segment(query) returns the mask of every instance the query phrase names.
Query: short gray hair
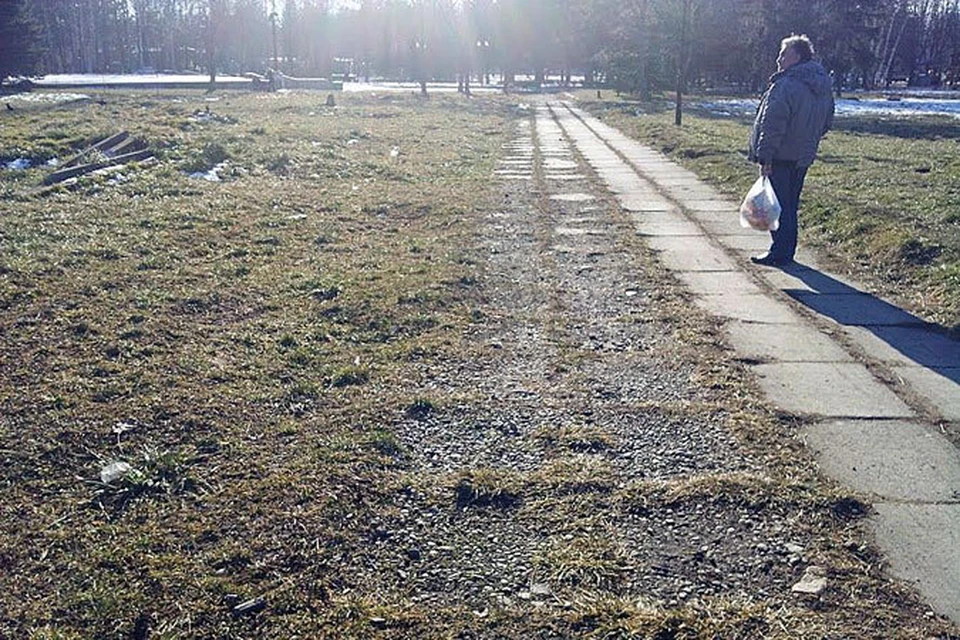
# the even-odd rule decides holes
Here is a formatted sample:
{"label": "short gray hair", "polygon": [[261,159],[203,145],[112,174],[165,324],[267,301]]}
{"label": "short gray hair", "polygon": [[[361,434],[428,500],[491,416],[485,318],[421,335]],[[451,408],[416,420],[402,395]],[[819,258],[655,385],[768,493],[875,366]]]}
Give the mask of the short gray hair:
{"label": "short gray hair", "polygon": [[781,44],[781,48],[792,48],[798,54],[801,62],[806,62],[814,58],[815,52],[813,45],[808,36],[804,35],[796,35],[794,34],[782,40]]}

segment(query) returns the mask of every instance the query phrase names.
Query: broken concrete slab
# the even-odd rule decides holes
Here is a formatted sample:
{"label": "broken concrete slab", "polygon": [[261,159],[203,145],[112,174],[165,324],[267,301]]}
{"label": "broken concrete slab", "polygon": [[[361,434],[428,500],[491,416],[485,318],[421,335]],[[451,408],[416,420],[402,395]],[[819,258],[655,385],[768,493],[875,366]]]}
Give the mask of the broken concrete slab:
{"label": "broken concrete slab", "polygon": [[945,420],[960,421],[960,367],[931,368],[919,367],[897,367],[893,370],[909,384],[912,389],[927,400]]}
{"label": "broken concrete slab", "polygon": [[868,526],[879,544],[884,550],[894,575],[915,585],[925,599],[936,611],[960,623],[960,504],[930,505],[879,503],[874,505],[875,515],[868,519]]}
{"label": "broken concrete slab", "polygon": [[883,384],[872,376],[863,364],[846,362],[782,362],[754,366],[761,387],[773,403],[783,410],[797,414],[809,414],[841,418],[912,418],[915,414],[901,399]]}
{"label": "broken concrete slab", "polygon": [[913,422],[876,420],[856,421],[846,420],[817,423],[806,427],[803,431],[804,440],[813,451],[822,469],[829,476],[857,492],[874,495],[886,500],[921,502],[960,501],[960,452],[940,433]]}
{"label": "broken concrete slab", "polygon": [[731,345],[742,358],[762,362],[854,362],[853,357],[839,346],[834,340],[807,324],[783,324],[779,325],[735,322],[729,322],[724,328]]}

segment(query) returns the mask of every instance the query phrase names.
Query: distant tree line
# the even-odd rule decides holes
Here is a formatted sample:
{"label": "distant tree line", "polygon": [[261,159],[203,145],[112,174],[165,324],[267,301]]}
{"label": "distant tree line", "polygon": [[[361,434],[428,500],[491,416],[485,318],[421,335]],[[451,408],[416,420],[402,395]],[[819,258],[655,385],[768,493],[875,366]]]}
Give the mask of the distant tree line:
{"label": "distant tree line", "polygon": [[494,74],[508,81],[522,74],[542,82],[548,73],[564,82],[577,75],[624,90],[643,92],[675,87],[677,83],[757,89],[770,72],[780,38],[793,33],[810,34],[826,66],[848,87],[882,87],[901,80],[913,84],[960,85],[960,0],[611,0],[358,0],[349,5],[325,0],[0,0],[0,76],[74,72],[120,73],[147,69],[231,73],[275,68],[289,75],[313,76],[348,71],[365,78],[410,79],[451,79],[459,75],[485,82]]}

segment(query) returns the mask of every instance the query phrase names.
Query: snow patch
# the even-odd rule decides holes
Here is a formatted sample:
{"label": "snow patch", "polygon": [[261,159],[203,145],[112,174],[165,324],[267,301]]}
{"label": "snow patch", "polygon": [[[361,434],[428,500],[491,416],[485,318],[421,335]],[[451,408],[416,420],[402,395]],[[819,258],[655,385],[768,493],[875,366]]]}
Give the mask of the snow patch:
{"label": "snow patch", "polygon": [[[902,117],[916,115],[948,115],[960,119],[960,99],[939,99],[912,97],[892,99],[861,99],[843,98],[836,101],[836,112],[838,116],[877,115]],[[732,117],[754,115],[759,103],[758,99],[725,99],[700,103],[701,107],[717,115]]]}
{"label": "snow patch", "polygon": [[3,98],[3,102],[9,103],[16,101],[27,103],[52,104],[71,102],[90,99],[89,95],[78,93],[54,92],[46,92],[32,91],[34,92],[21,93]]}
{"label": "snow patch", "polygon": [[220,163],[205,172],[195,172],[188,174],[190,178],[203,180],[211,182],[220,182],[221,180],[219,172],[225,168],[225,163]]}

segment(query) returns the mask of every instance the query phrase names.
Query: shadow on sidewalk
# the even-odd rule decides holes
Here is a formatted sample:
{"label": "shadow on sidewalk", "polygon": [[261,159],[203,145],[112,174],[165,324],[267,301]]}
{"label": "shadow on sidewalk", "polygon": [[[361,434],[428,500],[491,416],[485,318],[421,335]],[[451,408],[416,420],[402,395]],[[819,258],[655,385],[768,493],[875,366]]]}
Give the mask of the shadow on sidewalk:
{"label": "shadow on sidewalk", "polygon": [[861,291],[815,269],[799,263],[794,263],[781,267],[782,271],[803,282],[809,289],[784,288],[784,292],[819,314],[831,318],[841,325],[861,328],[871,333],[914,364],[934,370],[940,375],[960,384],[960,342],[943,333],[937,325],[933,325],[901,309],[870,294]]}

